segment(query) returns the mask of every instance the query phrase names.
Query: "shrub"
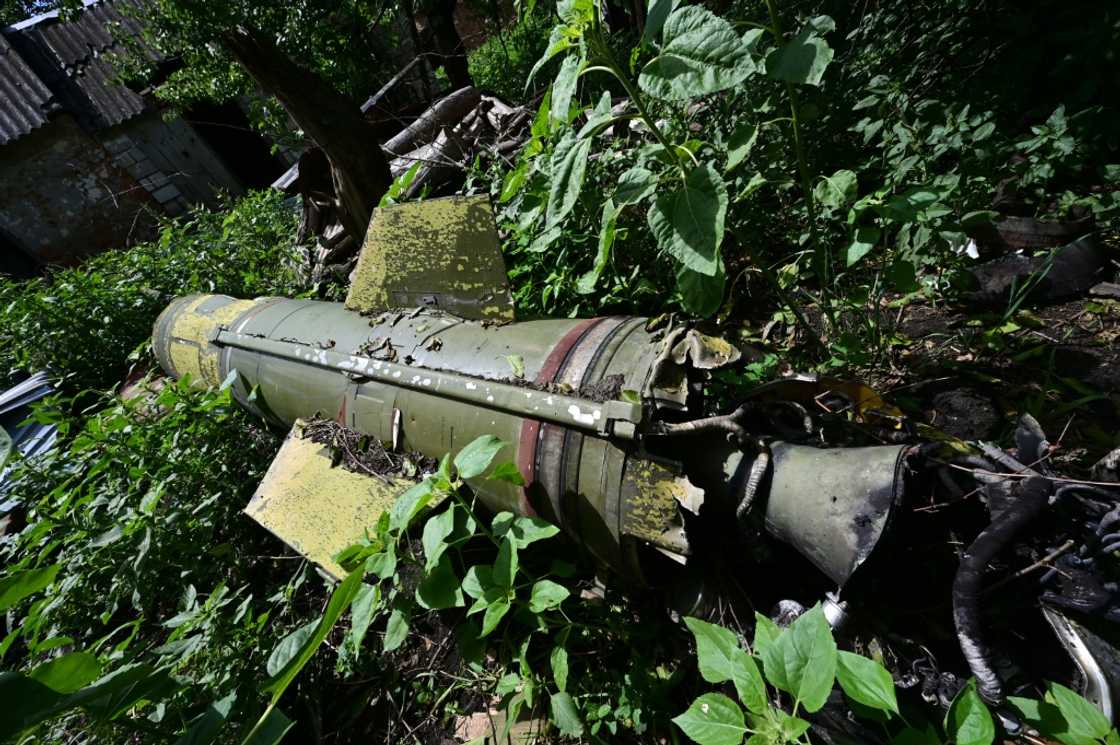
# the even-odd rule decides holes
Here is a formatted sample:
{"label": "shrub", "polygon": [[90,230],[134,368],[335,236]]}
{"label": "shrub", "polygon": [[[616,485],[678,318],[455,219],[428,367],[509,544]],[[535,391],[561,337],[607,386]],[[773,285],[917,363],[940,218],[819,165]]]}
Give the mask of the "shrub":
{"label": "shrub", "polygon": [[297,215],[276,191],[255,192],[229,205],[227,211],[198,210],[184,218],[164,221],[157,239],[126,250],[110,251],[91,258],[78,267],[53,270],[45,277],[25,282],[0,277],[0,376],[21,368],[25,370],[49,369],[72,388],[111,387],[126,370],[130,354],[148,339],[156,316],[173,297],[195,292],[222,293],[241,297],[294,294],[300,289],[293,266],[297,252],[293,240]]}
{"label": "shrub", "polygon": [[[531,97],[526,91],[526,81],[533,66],[547,48],[552,21],[544,12],[537,12],[524,18],[507,30],[492,36],[468,56],[469,72],[476,86],[489,91],[512,103],[520,103]],[[539,72],[534,82],[536,88],[544,88],[555,73],[554,65]]]}

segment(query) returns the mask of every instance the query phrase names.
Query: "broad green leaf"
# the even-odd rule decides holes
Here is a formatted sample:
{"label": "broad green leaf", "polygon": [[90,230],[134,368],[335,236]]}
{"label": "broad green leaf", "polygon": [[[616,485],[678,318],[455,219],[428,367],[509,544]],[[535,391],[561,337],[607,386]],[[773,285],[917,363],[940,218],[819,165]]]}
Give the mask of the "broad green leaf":
{"label": "broad green leaf", "polygon": [[639,203],[655,192],[657,185],[657,178],[655,174],[644,167],[636,166],[623,173],[620,177],[612,200],[617,204],[619,210],[625,206]]}
{"label": "broad green leaf", "polygon": [[990,745],[995,739],[995,727],[989,711],[976,690],[974,681],[969,681],[953,701],[949,711],[946,715],[944,724],[947,734],[952,738],[955,745]]}
{"label": "broad green leaf", "polygon": [[550,655],[550,665],[553,673],[553,677],[558,689],[562,691],[566,690],[569,670],[568,655],[566,648],[562,646],[557,645],[553,649]]}
{"label": "broad green leaf", "polygon": [[298,655],[300,650],[313,635],[320,622],[321,618],[316,618],[286,635],[272,651],[266,663],[266,671],[269,676],[277,676],[282,669]]}
{"label": "broad green leaf", "polygon": [[781,81],[819,86],[825,71],[832,60],[834,53],[827,43],[810,25],[800,31],[795,37],[770,53],[766,59],[766,68],[768,76]]}
{"label": "broad green leaf", "polygon": [[781,636],[782,630],[777,626],[775,622],[768,617],[756,612],[755,617],[756,624],[753,645],[754,652],[761,655],[763,651],[771,646],[773,642]]}
{"label": "broad green leaf", "polygon": [[495,466],[487,478],[494,481],[501,481],[512,484],[516,486],[522,486],[526,483],[516,464],[512,462],[506,461]]}
{"label": "broad green leaf", "polygon": [[747,157],[757,140],[758,134],[758,127],[751,123],[741,123],[733,132],[728,143],[728,154],[725,172],[730,172]]}
{"label": "broad green leaf", "polygon": [[725,183],[717,171],[709,164],[703,164],[691,169],[682,188],[659,195],[649,209],[647,220],[660,248],[670,254],[688,269],[713,278],[719,273],[721,266],[719,250],[724,234],[728,198]]}
{"label": "broad green leaf", "polygon": [[410,615],[406,606],[395,604],[387,622],[385,635],[383,641],[383,651],[387,653],[394,651],[402,644],[407,637],[409,631]]}
{"label": "broad green leaf", "polygon": [[779,710],[778,712],[779,722],[779,733],[784,738],[782,742],[787,742],[791,743],[795,742],[811,727],[809,722]]}
{"label": "broad green leaf", "polygon": [[557,13],[564,22],[569,24],[569,32],[576,32],[580,26],[590,21],[595,10],[594,0],[557,0]]}
{"label": "broad green leaf", "polygon": [[493,435],[483,435],[474,440],[466,446],[455,456],[454,464],[460,478],[465,480],[481,475],[488,467],[500,450],[508,444]]}
{"label": "broad green leaf", "polygon": [[538,234],[526,249],[529,253],[542,253],[546,251],[553,242],[563,235],[563,231],[559,225],[555,225],[546,228]]}
{"label": "broad green leaf", "polygon": [[920,730],[912,727],[906,727],[891,739],[891,745],[942,745],[942,741],[934,728],[930,725],[926,724],[924,729]]}
{"label": "broad green leaf", "polygon": [[836,30],[836,24],[834,19],[827,15],[821,15],[810,18],[806,25],[821,34],[832,32]]}
{"label": "broad green leaf", "polygon": [[455,525],[455,510],[447,509],[442,512],[429,518],[425,523],[422,535],[422,544],[426,562],[425,569],[430,572],[439,562],[448,546],[446,539],[453,532]]}
{"label": "broad green leaf", "polygon": [[1057,706],[1066,724],[1065,731],[1049,733],[1067,745],[1080,745],[1080,742],[1092,742],[1107,735],[1111,729],[1109,721],[1099,709],[1074,691],[1057,683],[1049,683],[1045,698],[1047,702]]}
{"label": "broad green leaf", "polygon": [[509,599],[505,594],[493,601],[487,606],[483,619],[483,625],[480,637],[487,637],[498,625],[511,608]]}
{"label": "broad green leaf", "polygon": [[837,658],[837,648],[822,608],[818,605],[795,620],[785,632],[762,653],[766,678],[777,687],[791,694],[810,713],[817,711],[823,706],[835,681]]}
{"label": "broad green leaf", "polygon": [[576,291],[580,294],[590,294],[595,291],[596,285],[609,260],[616,233],[616,220],[619,210],[612,199],[608,199],[603,206],[600,228],[597,255],[592,269],[581,276],[576,285]]}
{"label": "broad green leaf", "polygon": [[2,467],[7,460],[12,451],[12,442],[11,438],[5,429],[0,425],[0,467]]}
{"label": "broad green leaf", "polygon": [[560,692],[552,694],[550,701],[551,717],[561,733],[570,737],[581,737],[584,732],[584,726],[575,703],[570,694],[561,690]]}
{"label": "broad green leaf", "polygon": [[511,672],[504,675],[499,680],[495,688],[495,694],[500,697],[504,696],[510,693],[515,692],[522,683],[522,679],[520,675],[514,672]]}
{"label": "broad green leaf", "polygon": [[508,173],[503,180],[503,186],[497,202],[504,204],[513,198],[521,188],[527,180],[529,169],[529,164],[528,160],[522,160],[517,167]]}
{"label": "broad green leaf", "polygon": [[750,48],[727,21],[701,6],[691,5],[679,8],[670,14],[663,28],[663,41],[660,54],[644,66],[639,76],[639,86],[647,93],[657,98],[683,100],[720,91],[738,85],[757,70]]}
{"label": "broad green leaf", "polygon": [[846,266],[850,267],[854,265],[874,249],[880,239],[881,233],[880,229],[874,226],[860,226],[856,230],[852,241],[846,251]]}
{"label": "broad green leaf", "polygon": [[365,563],[365,568],[366,572],[375,574],[379,579],[386,579],[392,576],[396,573],[397,562],[395,545],[391,543],[382,551],[374,554],[368,557]]}
{"label": "broad green leaf", "polygon": [[523,548],[535,542],[553,537],[561,531],[558,527],[538,517],[516,516],[508,512],[503,512],[496,516],[491,525],[496,538],[506,538],[518,549]]}
{"label": "broad green leaf", "polygon": [[539,613],[557,607],[570,595],[570,591],[563,586],[550,580],[544,579],[536,582],[533,586],[529,603],[530,610],[535,613]]}
{"label": "broad green leaf", "polygon": [[693,271],[682,265],[678,265],[676,274],[678,290],[681,294],[685,310],[696,317],[705,318],[714,314],[722,304],[726,279],[721,260],[719,270],[715,276],[708,276]]}
{"label": "broad green leaf", "polygon": [[869,707],[898,714],[899,712],[893,679],[888,671],[876,661],[850,652],[839,651],[837,663],[837,680],[845,694],[852,700]]}
{"label": "broad green leaf", "polygon": [[397,498],[390,512],[390,529],[395,532],[402,532],[408,529],[415,519],[431,500],[434,495],[432,479],[428,477],[407,490]]}
{"label": "broad green leaf", "polygon": [[139,702],[161,700],[182,687],[164,671],[158,670],[147,664],[135,663],[123,666],[104,676],[89,686],[72,694],[65,699],[66,708],[81,706],[95,718],[104,721],[112,720],[124,714]]}
{"label": "broad green leaf", "polygon": [[[567,29],[562,26],[556,26],[551,31],[548,45],[544,53],[533,66],[526,80],[525,90],[528,91],[532,81],[543,66],[554,57],[570,48],[574,44],[567,33]],[[538,135],[535,131],[531,134]]]}
{"label": "broad green leaf", "polygon": [[492,576],[492,568],[487,566],[473,565],[467,571],[461,586],[464,593],[473,598],[477,599],[485,597],[486,593],[494,587]]}
{"label": "broad green leaf", "polygon": [[569,130],[557,144],[551,156],[551,179],[547,210],[547,227],[556,227],[567,215],[575,205],[583,185],[588,160],[592,143],[591,139],[577,140],[575,133]]}
{"label": "broad green leaf", "polygon": [[742,710],[736,703],[726,696],[716,693],[710,693],[699,696],[686,711],[672,720],[689,738],[700,745],[740,745],[747,730]]}
{"label": "broad green leaf", "polygon": [[760,714],[769,708],[763,679],[754,660],[740,645],[734,633],[720,626],[687,616],[684,621],[696,639],[699,668],[702,676],[709,683],[721,683],[729,680],[733,681],[740,699],[749,711]]}
{"label": "broad green leaf", "polygon": [[550,118],[553,129],[568,125],[571,104],[584,63],[582,55],[573,54],[564,58],[553,84],[550,114]]}
{"label": "broad green leaf", "polygon": [[661,32],[669,15],[676,7],[678,0],[650,0],[647,7],[645,26],[643,30],[642,42],[647,45],[651,45]]}
{"label": "broad green leaf", "polygon": [[359,568],[348,575],[333,592],[325,610],[314,631],[306,640],[298,651],[265,685],[263,692],[272,694],[271,701],[273,705],[277,702],[291,683],[316,652],[339,618],[349,607],[362,584],[365,568]]}
{"label": "broad green leaf", "polygon": [[465,603],[461,587],[461,582],[454,570],[449,556],[445,555],[417,587],[415,595],[417,602],[424,608],[430,610],[440,610],[455,607],[462,607]]}
{"label": "broad green leaf", "polygon": [[68,694],[77,691],[96,679],[100,673],[101,666],[96,656],[85,651],[79,651],[66,654],[38,666],[30,672],[29,677],[60,694]]}
{"label": "broad green leaf", "polygon": [[228,718],[236,700],[236,691],[221,699],[211,703],[204,712],[195,718],[186,732],[176,741],[176,745],[210,745],[218,741],[217,736]]}
{"label": "broad green leaf", "polygon": [[508,591],[513,588],[518,568],[518,554],[517,547],[512,536],[507,535],[502,539],[496,559],[494,563],[491,577],[494,585]]}
{"label": "broad green leaf", "polygon": [[0,672],[0,700],[3,704],[0,708],[0,742],[7,742],[24,729],[45,720],[69,707],[64,704],[67,697],[28,677],[14,672]]}
{"label": "broad green leaf", "polygon": [[345,639],[345,645],[355,657],[360,653],[367,631],[372,620],[381,605],[381,591],[379,586],[363,583],[356,595],[351,606],[351,627]]}
{"label": "broad green leaf", "polygon": [[7,610],[24,599],[48,587],[54,580],[61,567],[58,563],[47,567],[21,571],[0,579],[0,612]]}
{"label": "broad green leaf", "polygon": [[278,708],[272,707],[265,712],[263,721],[251,736],[244,741],[241,745],[279,745],[289,731],[296,724]]}
{"label": "broad green leaf", "polygon": [[826,207],[836,209],[855,201],[858,194],[858,183],[856,174],[850,170],[842,169],[829,176],[823,177],[814,189],[815,200]]}
{"label": "broad green leaf", "polygon": [[612,108],[611,96],[609,91],[603,91],[599,101],[588,113],[586,122],[580,128],[577,134],[578,138],[594,137],[602,132],[606,127],[610,125],[613,119],[611,112]]}

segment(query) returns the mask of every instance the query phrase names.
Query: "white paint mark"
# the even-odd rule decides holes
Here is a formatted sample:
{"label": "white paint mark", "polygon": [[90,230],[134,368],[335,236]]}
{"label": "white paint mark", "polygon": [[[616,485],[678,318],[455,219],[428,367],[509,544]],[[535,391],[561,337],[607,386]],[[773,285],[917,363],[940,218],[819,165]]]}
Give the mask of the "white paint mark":
{"label": "white paint mark", "polygon": [[494,401],[494,397],[492,395],[488,395],[486,398],[487,402],[492,402]]}
{"label": "white paint mark", "polygon": [[392,377],[395,378],[400,378],[402,373],[400,370],[397,370],[393,372]]}
{"label": "white paint mark", "polygon": [[475,390],[477,389],[477,385],[473,383],[469,382],[468,381],[465,385],[465,386],[467,390]]}
{"label": "white paint mark", "polygon": [[425,386],[430,386],[431,384],[431,380],[430,378],[427,378],[423,379],[422,384]]}
{"label": "white paint mark", "polygon": [[573,404],[569,406],[568,411],[574,420],[580,423],[591,425],[595,423],[596,417],[592,414],[584,414],[578,405]]}
{"label": "white paint mark", "polygon": [[601,418],[601,410],[597,409],[593,411],[593,419],[597,421]]}

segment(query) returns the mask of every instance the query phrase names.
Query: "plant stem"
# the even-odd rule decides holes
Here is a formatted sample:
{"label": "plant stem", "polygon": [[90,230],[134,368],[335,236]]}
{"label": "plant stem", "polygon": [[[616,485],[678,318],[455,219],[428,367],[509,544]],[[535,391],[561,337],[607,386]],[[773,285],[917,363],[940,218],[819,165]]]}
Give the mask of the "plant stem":
{"label": "plant stem", "polygon": [[678,166],[684,175],[684,167],[676,150],[669,142],[649,113],[646,107],[641,94],[625,71],[618,64],[601,34],[601,27],[598,7],[596,10],[593,31],[596,51],[603,59],[604,64],[591,69],[604,69],[612,74],[620,83],[635,106],[641,119],[645,122],[659,143],[663,147],[678,160]]}
{"label": "plant stem", "polygon": [[[830,278],[830,268],[831,258],[827,246],[820,242],[816,225],[817,217],[816,206],[812,188],[812,180],[809,170],[803,141],[801,136],[799,120],[799,105],[797,93],[793,83],[786,81],[785,86],[791,109],[790,123],[792,138],[809,219],[810,240],[813,246],[815,267],[821,286],[822,296],[827,291]],[[771,29],[779,43],[783,40],[779,16],[774,0],[765,0],[771,20]]]}

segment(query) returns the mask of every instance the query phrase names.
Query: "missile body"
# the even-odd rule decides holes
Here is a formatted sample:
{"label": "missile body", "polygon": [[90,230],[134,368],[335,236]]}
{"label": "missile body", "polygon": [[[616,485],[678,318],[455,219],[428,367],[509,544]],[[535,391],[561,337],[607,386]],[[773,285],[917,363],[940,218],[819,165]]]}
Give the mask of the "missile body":
{"label": "missile body", "polygon": [[[685,523],[698,513],[735,518],[735,508],[760,485],[749,477],[755,454],[728,441],[724,433],[671,438],[659,436],[658,422],[693,422],[698,379],[739,356],[732,346],[684,327],[652,333],[643,317],[541,320],[500,325],[468,320],[424,307],[365,316],[336,303],[274,298],[246,300],[204,295],[179,298],[167,307],[154,325],[153,344],[160,364],[171,377],[189,376],[200,385],[216,385],[230,377],[235,400],[277,427],[291,427],[295,421],[321,415],[395,446],[439,458],[488,433],[510,443],[497,458],[515,463],[527,483],[525,487],[477,478],[470,485],[490,510],[539,516],[557,525],[601,562],[635,581],[647,583],[686,564],[691,551]],[[899,447],[851,449],[839,469],[829,451],[781,443],[778,461],[797,465],[772,474],[770,492],[783,496],[776,504],[761,498],[769,532],[793,544],[840,584],[863,561],[876,543],[900,488],[894,463],[901,457]],[[867,463],[865,476],[839,500],[830,482],[846,482]]]}

